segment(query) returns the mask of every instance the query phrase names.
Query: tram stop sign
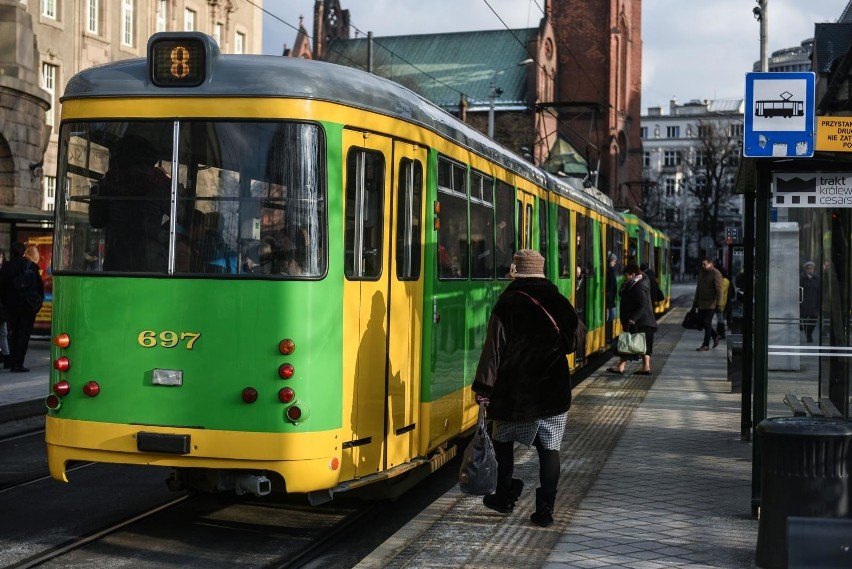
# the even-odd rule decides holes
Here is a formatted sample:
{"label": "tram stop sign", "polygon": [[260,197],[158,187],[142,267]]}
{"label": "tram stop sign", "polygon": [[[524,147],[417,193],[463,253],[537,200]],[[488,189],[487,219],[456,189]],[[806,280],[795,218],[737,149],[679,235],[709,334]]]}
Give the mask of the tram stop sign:
{"label": "tram stop sign", "polygon": [[812,157],[814,152],[815,94],[815,74],[811,72],[754,72],[746,74],[743,156],[748,157],[784,157],[801,158]]}

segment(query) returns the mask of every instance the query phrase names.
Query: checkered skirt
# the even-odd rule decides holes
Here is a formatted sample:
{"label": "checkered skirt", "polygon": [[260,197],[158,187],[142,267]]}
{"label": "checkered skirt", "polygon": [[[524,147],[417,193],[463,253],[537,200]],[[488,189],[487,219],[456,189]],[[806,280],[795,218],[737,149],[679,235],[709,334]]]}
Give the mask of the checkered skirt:
{"label": "checkered skirt", "polygon": [[559,450],[567,422],[567,411],[561,414],[536,420],[510,421],[494,421],[494,431],[493,440],[501,442],[517,442],[530,446],[535,440],[537,435],[545,449]]}

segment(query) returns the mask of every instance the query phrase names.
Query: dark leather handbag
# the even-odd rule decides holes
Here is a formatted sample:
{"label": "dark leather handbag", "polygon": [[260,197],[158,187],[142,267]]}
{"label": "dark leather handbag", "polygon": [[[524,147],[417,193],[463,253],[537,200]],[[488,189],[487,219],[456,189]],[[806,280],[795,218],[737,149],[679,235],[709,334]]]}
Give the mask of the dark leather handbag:
{"label": "dark leather handbag", "polygon": [[683,328],[687,329],[702,330],[704,329],[704,325],[697,311],[698,310],[689,310],[686,314],[682,323]]}

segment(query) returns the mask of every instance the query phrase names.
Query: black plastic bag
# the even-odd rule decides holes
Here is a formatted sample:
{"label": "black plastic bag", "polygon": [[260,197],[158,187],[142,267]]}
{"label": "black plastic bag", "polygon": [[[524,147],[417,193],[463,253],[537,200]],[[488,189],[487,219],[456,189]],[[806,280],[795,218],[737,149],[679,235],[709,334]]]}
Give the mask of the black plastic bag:
{"label": "black plastic bag", "polygon": [[686,314],[682,323],[683,328],[688,329],[699,330],[703,330],[704,326],[703,322],[698,313],[697,310],[689,310]]}
{"label": "black plastic bag", "polygon": [[485,403],[480,403],[478,427],[470,443],[464,452],[459,474],[459,487],[462,492],[473,495],[487,495],[495,492],[497,484],[497,462],[492,442],[487,432],[485,414]]}

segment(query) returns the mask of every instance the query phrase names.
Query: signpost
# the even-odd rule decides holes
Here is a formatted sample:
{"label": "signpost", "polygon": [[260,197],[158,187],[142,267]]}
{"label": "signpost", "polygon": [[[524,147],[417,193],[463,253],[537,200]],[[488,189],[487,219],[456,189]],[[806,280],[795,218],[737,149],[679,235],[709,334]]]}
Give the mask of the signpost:
{"label": "signpost", "polygon": [[852,152],[852,117],[819,116],[815,118],[817,122],[816,137],[816,150],[821,151]]}
{"label": "signpost", "polygon": [[812,157],[814,152],[815,112],[815,74],[811,72],[754,72],[746,74],[745,116],[743,153],[745,157]]}

